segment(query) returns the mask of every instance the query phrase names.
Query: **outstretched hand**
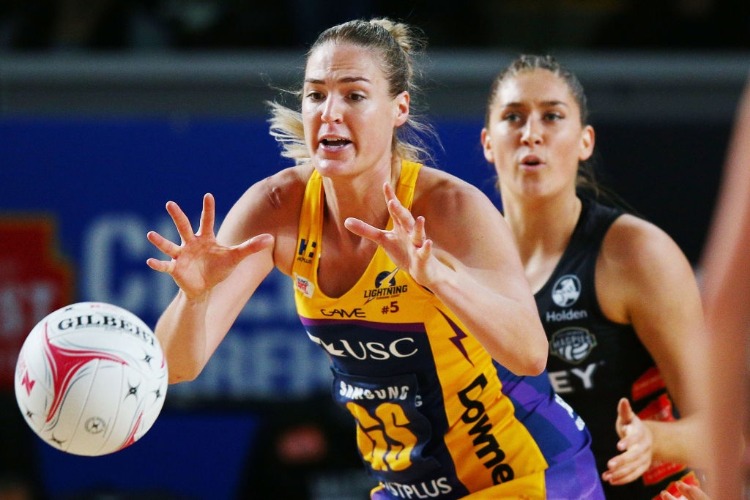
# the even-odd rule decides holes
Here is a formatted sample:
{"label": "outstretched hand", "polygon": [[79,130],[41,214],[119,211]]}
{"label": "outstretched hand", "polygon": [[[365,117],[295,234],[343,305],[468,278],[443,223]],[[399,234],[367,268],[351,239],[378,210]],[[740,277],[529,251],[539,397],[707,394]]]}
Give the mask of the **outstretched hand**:
{"label": "outstretched hand", "polygon": [[426,237],[425,228],[425,219],[421,216],[414,218],[411,212],[400,203],[390,183],[385,183],[383,189],[389,213],[393,222],[393,228],[389,230],[378,229],[356,218],[348,218],[345,222],[345,227],[355,234],[373,241],[383,248],[396,265],[407,272],[419,283],[424,286],[428,286],[432,279],[429,263],[432,256],[432,240]]}
{"label": "outstretched hand", "polygon": [[224,280],[244,258],[273,244],[273,237],[269,234],[258,235],[234,246],[224,246],[217,242],[214,231],[215,217],[215,201],[213,195],[207,193],[203,198],[203,207],[198,232],[193,232],[189,219],[178,205],[171,200],[166,204],[166,208],[175,225],[182,242],[179,245],[165,238],[155,231],[150,231],[146,238],[156,247],[172,260],[147,259],[147,265],[157,271],[170,274],[176,283],[188,298],[196,299],[205,295],[217,284]]}
{"label": "outstretched hand", "polygon": [[621,398],[618,404],[618,416],[616,422],[616,430],[620,438],[616,447],[622,452],[608,461],[608,469],[602,474],[602,479],[614,485],[619,485],[631,482],[638,478],[651,466],[653,450],[653,437],[650,430],[634,412],[627,398]]}

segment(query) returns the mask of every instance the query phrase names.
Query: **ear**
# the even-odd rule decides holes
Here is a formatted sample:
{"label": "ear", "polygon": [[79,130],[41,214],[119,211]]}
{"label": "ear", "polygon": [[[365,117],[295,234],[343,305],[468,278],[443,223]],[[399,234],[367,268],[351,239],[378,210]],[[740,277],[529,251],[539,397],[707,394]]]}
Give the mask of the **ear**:
{"label": "ear", "polygon": [[410,110],[410,96],[408,91],[403,91],[394,99],[395,105],[395,127],[399,127],[404,124],[407,120],[409,116]]}
{"label": "ear", "polygon": [[592,126],[588,125],[582,130],[580,149],[579,160],[584,161],[588,159],[592,156],[594,150],[595,142],[595,132]]}
{"label": "ear", "polygon": [[494,156],[493,152],[491,148],[491,142],[489,136],[489,132],[486,127],[483,127],[480,135],[480,139],[483,149],[484,156],[486,160],[490,163],[494,163]]}

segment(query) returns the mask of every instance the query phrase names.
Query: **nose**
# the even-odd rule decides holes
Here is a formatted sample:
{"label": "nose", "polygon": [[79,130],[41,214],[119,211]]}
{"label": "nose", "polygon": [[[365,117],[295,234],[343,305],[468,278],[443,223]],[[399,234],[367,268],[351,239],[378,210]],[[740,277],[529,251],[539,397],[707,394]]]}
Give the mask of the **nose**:
{"label": "nose", "polygon": [[532,117],[529,117],[524,126],[522,130],[522,135],[521,139],[523,143],[527,145],[534,144],[538,144],[542,141],[542,136],[541,127],[537,120]]}
{"label": "nose", "polygon": [[329,123],[336,123],[341,122],[342,118],[342,113],[340,104],[338,99],[334,95],[329,95],[323,104],[322,113],[321,117],[324,122]]}

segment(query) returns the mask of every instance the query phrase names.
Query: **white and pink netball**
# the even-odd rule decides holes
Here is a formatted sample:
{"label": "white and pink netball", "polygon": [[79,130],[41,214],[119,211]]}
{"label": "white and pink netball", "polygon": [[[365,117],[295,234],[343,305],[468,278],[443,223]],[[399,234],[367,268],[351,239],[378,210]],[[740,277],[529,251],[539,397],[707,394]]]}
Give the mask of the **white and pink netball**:
{"label": "white and pink netball", "polygon": [[37,323],[23,343],[16,365],[14,386],[17,403],[27,423],[40,438],[54,448],[74,455],[95,456],[109,454],[128,447],[144,436],[153,425],[162,410],[168,386],[168,368],[162,349],[154,333],[139,317],[127,310],[111,304],[96,302],[80,302],[56,310]]}

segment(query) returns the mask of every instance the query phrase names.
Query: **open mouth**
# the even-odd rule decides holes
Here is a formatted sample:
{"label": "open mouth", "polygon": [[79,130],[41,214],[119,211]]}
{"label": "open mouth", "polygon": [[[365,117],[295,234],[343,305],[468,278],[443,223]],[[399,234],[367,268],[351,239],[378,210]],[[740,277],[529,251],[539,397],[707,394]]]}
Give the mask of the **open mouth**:
{"label": "open mouth", "polygon": [[325,138],[320,141],[321,145],[327,148],[340,148],[345,146],[351,143],[351,141],[346,139],[339,138],[335,139],[329,138],[327,139]]}
{"label": "open mouth", "polygon": [[527,166],[533,167],[541,165],[542,163],[541,159],[535,156],[531,155],[523,158],[522,162],[522,165]]}

